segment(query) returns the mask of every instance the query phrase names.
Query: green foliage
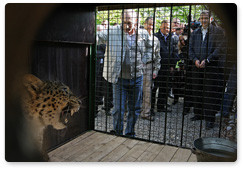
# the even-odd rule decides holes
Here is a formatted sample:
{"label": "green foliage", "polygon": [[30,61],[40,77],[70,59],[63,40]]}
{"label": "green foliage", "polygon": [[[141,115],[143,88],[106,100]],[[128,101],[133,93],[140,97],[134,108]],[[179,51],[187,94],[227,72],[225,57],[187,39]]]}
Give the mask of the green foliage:
{"label": "green foliage", "polygon": [[[122,10],[109,10],[109,12],[107,11],[97,11],[97,16],[96,23],[97,25],[101,24],[103,20],[109,20],[110,25],[114,25],[116,23],[121,24],[121,18]],[[108,16],[109,13],[109,18]]]}
{"label": "green foliage", "polygon": [[[150,16],[151,17],[155,16],[155,32],[159,29],[161,21],[165,19],[169,20],[170,22],[170,17],[175,18],[173,17],[179,18],[181,23],[186,24],[188,23],[189,8],[189,4],[185,6],[173,6],[172,9],[172,15],[171,12],[171,7],[157,7],[154,15],[154,8],[139,8],[139,25],[143,25],[146,18]],[[96,21],[97,25],[101,24],[103,20],[109,20],[110,25],[114,25],[116,23],[121,24],[121,20],[122,10],[109,10],[109,12],[107,11],[97,11],[97,17]],[[191,20],[198,20],[198,19],[200,15],[201,11],[207,8],[205,5],[192,5],[191,10]],[[138,9],[135,9],[136,12],[138,12]],[[109,18],[108,16],[109,13]]]}

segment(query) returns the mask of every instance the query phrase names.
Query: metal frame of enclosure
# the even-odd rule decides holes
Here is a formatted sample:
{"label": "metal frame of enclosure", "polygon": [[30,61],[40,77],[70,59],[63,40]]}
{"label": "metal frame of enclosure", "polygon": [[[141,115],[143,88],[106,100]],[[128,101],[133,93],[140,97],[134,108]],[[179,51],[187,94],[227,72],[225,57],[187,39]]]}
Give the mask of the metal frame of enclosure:
{"label": "metal frame of enclosure", "polygon": [[[147,120],[142,118],[140,113],[134,127],[135,133],[134,138],[154,142],[189,148],[191,147],[194,140],[200,137],[220,137],[236,141],[237,134],[236,130],[237,116],[237,89],[236,87],[237,79],[236,75],[237,63],[236,49],[224,29],[230,23],[224,23],[214,10],[207,4],[123,4],[121,5],[114,4],[97,7],[96,16],[96,27],[100,26],[100,20],[108,20],[108,26],[98,31],[107,31],[107,39],[105,49],[100,49],[98,35],[97,36],[97,44],[92,51],[96,53],[95,58],[91,60],[92,75],[95,75],[95,80],[92,84],[91,88],[96,90],[91,92],[90,99],[94,99],[91,103],[90,111],[94,117],[94,130],[110,133],[113,129],[113,117],[114,109],[113,105],[114,97],[117,97],[113,89],[113,84],[108,82],[104,77],[104,71],[107,77],[112,76],[109,68],[112,66],[112,60],[114,56],[109,55],[111,48],[117,43],[110,38],[114,36],[110,34],[114,28],[115,23],[123,27],[123,14],[125,9],[133,9],[138,13],[136,27],[137,30],[142,29],[146,17],[153,17],[153,36],[159,29],[161,21],[167,19],[170,23],[170,33],[173,29],[173,18],[179,18],[182,26],[181,33],[187,42],[184,48],[184,55],[178,55],[176,59],[171,48],[175,47],[168,43],[169,52],[166,54],[160,54],[168,57],[162,59],[167,62],[161,63],[161,69],[165,70],[161,75],[161,81],[150,79],[152,82],[150,86],[142,86],[149,88],[151,106],[151,112],[154,112],[154,120]],[[200,16],[196,11],[201,11],[207,9],[214,19],[214,24],[224,32],[223,37],[217,37],[223,41],[219,41],[222,45],[221,53],[211,61],[211,64],[206,64],[206,67],[199,72],[200,76],[195,76],[195,65],[190,56],[190,43],[191,37],[196,28],[200,29],[200,25],[196,25]],[[129,113],[129,102],[133,102],[127,96],[124,108],[124,115],[119,115],[119,120],[124,123],[124,131],[126,127]],[[203,118],[210,118],[209,115],[215,117],[214,127],[210,129],[206,129],[206,122]],[[210,56],[211,43],[207,41],[203,52],[206,53],[206,59]],[[165,100],[166,104],[163,111],[159,111],[160,102],[161,98]],[[195,122],[190,120],[199,110],[201,118]],[[174,67],[174,71],[170,73],[169,69],[163,69],[162,66]],[[229,110],[229,114],[225,116],[222,112],[223,108]],[[154,55],[154,37],[152,37],[152,53]],[[120,66],[123,68],[122,58],[118,58]],[[121,73],[125,70],[121,70],[119,78],[127,78]],[[211,38],[210,29],[206,35],[208,39]],[[135,58],[135,69],[138,64],[136,53]],[[140,107],[142,112],[144,106],[144,102],[142,102]],[[215,112],[210,114],[205,114],[206,110]],[[162,84],[155,91],[156,84]],[[120,53],[127,49],[122,47]],[[98,53],[103,50],[103,56]],[[175,58],[176,63],[170,61]],[[136,83],[133,88],[126,90],[134,90]],[[122,108],[122,103],[120,103],[120,111]],[[172,36],[167,40],[172,41]],[[142,64],[146,68],[146,62]],[[123,133],[117,135],[126,136]],[[160,90],[166,93],[161,94]],[[122,43],[126,40],[122,38]],[[198,97],[194,94],[198,92]],[[154,61],[152,57],[152,66]],[[219,42],[211,42],[214,44]],[[162,44],[160,42],[160,50]],[[123,84],[123,81],[118,82]]]}

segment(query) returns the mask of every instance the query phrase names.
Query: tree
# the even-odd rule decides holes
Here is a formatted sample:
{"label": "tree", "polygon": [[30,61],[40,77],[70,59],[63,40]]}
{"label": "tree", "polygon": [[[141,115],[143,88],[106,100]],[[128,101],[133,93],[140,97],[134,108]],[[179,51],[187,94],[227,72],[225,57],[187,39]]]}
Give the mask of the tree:
{"label": "tree", "polygon": [[[150,16],[151,17],[155,16],[155,32],[159,29],[161,21],[165,19],[169,20],[170,22],[171,15],[173,19],[174,17],[179,18],[181,23],[186,24],[188,24],[189,20],[188,21],[189,11],[189,5],[186,5],[182,6],[173,6],[171,11],[171,7],[164,7],[148,8],[139,8],[139,25],[143,25],[146,18]],[[96,23],[97,25],[101,24],[103,20],[109,20],[109,25],[113,25],[116,23],[121,24],[121,20],[122,10],[112,10],[106,11],[108,10],[104,11],[97,11]],[[191,12],[191,20],[198,20],[198,19],[200,15],[201,11],[209,8],[205,5],[192,5]],[[138,8],[134,10],[138,12]],[[213,17],[217,19],[216,15]],[[109,16],[108,18],[108,14],[109,12]],[[155,14],[154,12],[155,9]],[[172,10],[172,15],[171,13]]]}

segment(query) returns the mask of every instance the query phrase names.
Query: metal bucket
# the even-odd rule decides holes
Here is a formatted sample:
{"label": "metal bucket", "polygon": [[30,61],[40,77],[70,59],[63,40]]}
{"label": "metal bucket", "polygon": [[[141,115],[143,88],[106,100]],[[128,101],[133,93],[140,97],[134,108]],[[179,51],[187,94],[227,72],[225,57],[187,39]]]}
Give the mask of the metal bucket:
{"label": "metal bucket", "polygon": [[237,144],[231,141],[225,139],[219,138],[199,138],[194,141],[194,146],[192,149],[192,153],[196,154],[197,160],[199,162],[235,162],[237,159]]}

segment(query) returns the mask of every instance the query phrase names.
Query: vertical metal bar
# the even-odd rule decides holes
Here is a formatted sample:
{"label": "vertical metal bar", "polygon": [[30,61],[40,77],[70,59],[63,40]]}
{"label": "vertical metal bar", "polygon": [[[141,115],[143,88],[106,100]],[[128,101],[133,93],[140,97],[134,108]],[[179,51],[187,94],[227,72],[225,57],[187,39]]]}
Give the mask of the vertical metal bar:
{"label": "vertical metal bar", "polygon": [[[151,82],[151,84],[152,86],[153,80],[153,74],[154,58],[154,38],[155,22],[155,17],[156,9],[156,5],[154,4],[153,20],[153,32],[151,33],[152,37],[152,69],[151,73],[152,71],[151,80],[150,78]],[[149,128],[149,142],[151,139],[151,123],[152,123],[150,119]],[[150,105],[152,105],[152,87],[151,85],[150,88]],[[151,110],[150,108],[150,118],[153,118],[152,117]]]}
{"label": "vertical metal bar", "polygon": [[[121,67],[120,76],[121,74],[120,78],[121,76],[120,85],[120,114],[118,116],[119,123],[118,126],[119,130],[120,130],[121,124],[121,118],[122,104],[121,106],[122,98],[122,91],[121,87],[123,82],[122,79],[122,74],[123,68],[122,70],[123,55],[123,49],[124,51],[123,47],[124,39],[123,40],[124,32],[123,28],[124,20],[124,5],[122,8],[122,26],[121,37],[122,35],[121,40],[122,40],[121,43]],[[116,131],[119,132],[118,134],[120,135],[121,134],[119,133],[124,131]],[[125,110],[125,105],[123,105],[124,107]],[[125,112],[124,113],[125,115]]]}
{"label": "vertical metal bar", "polygon": [[[168,106],[167,108],[168,93],[168,87],[170,72],[171,71],[167,70],[167,79],[166,83],[167,81],[166,88],[166,96],[165,100],[166,98],[165,107],[166,105],[165,119],[164,130],[165,128],[164,133],[164,143],[166,143],[166,137],[167,121],[167,110]],[[171,50],[171,43],[172,35],[171,30],[172,14],[172,9],[173,5],[171,2],[170,15],[170,26],[169,41],[169,47],[168,51],[169,49],[168,62],[168,66],[170,67]]]}
{"label": "vertical metal bar", "polygon": [[197,18],[196,17],[196,10],[197,6],[195,4],[194,6],[194,15],[193,19]]}
{"label": "vertical metal bar", "polygon": [[[202,106],[201,111],[201,115],[200,124],[199,137],[201,137],[202,133],[202,118],[204,113],[203,113],[204,99],[204,91],[205,83],[204,85],[205,82],[203,78],[203,97],[202,95],[203,99],[202,104],[201,108]],[[200,44],[200,56],[201,54],[202,50],[201,52],[202,46],[202,42]],[[205,75],[205,71],[206,67],[204,70],[204,77]],[[202,36],[201,39],[202,40]]]}
{"label": "vertical metal bar", "polygon": [[[109,40],[109,36],[110,32],[109,33],[110,25],[110,19],[109,14],[110,10],[108,6],[108,21],[107,36],[107,40],[108,38],[107,43],[106,49],[107,48],[107,79],[108,78],[109,74],[109,42],[110,44]],[[107,98],[105,101],[105,97],[104,99],[104,103],[106,110],[105,109],[106,113],[105,124],[105,126],[106,124],[105,129],[107,133],[107,127],[108,129],[107,124],[108,120],[106,119],[108,118],[107,115],[108,108],[107,105],[109,104],[105,102],[107,101],[108,102],[109,100],[109,84],[108,79],[107,80],[106,84],[106,98]]]}
{"label": "vertical metal bar", "polygon": [[[138,7],[137,18],[137,23],[136,38],[136,43],[135,56],[135,60],[134,75],[134,83],[133,96],[134,94],[133,99],[134,106],[133,104],[134,107],[133,116],[134,117],[133,120],[133,124],[135,124],[135,111],[136,105],[135,101],[136,101],[135,95],[136,89],[136,82],[137,76],[136,74],[137,70],[136,72],[137,62],[137,53],[138,49],[137,51],[138,46],[137,48],[138,44],[138,27],[139,23],[138,25],[139,17],[139,9]],[[131,113],[130,111],[129,113]],[[133,136],[134,138],[134,135]]]}
{"label": "vertical metal bar", "polygon": [[[226,68],[224,64],[224,78],[222,95],[221,106],[220,112],[221,112],[220,119],[219,130],[219,134],[218,136],[220,139],[221,135],[222,124],[223,116],[222,112],[223,108],[224,98],[226,83],[227,82],[226,75]],[[228,54],[228,46],[226,49],[226,53],[225,62],[226,62]]]}
{"label": "vertical metal bar", "polygon": [[[205,116],[204,108],[205,104],[205,92],[206,78],[206,74],[207,64],[205,64],[204,72],[203,81],[203,94],[202,109],[202,115]],[[209,35],[210,29],[209,27],[211,26],[208,26],[207,30],[208,29],[205,39],[206,38],[207,38],[206,41],[207,39],[206,48],[206,59],[204,60],[207,60],[208,56],[208,49]],[[201,138],[202,126],[202,117],[201,115],[200,130],[200,136]],[[210,10],[208,16],[209,14],[209,18],[211,13]],[[209,23],[210,25],[210,22]]]}
{"label": "vertical metal bar", "polygon": [[[181,139],[180,143],[181,142],[180,146],[182,147],[183,140],[183,136],[184,132],[183,133],[184,127],[184,122],[185,118],[184,117],[185,109],[186,97],[187,99],[186,94],[187,78],[187,69],[186,71],[185,81],[184,84],[185,82],[184,97],[184,101],[182,115],[182,124],[181,135]],[[189,50],[189,42],[191,30],[190,32],[191,27],[190,29],[191,15],[191,5],[189,5],[189,11],[188,24],[188,28],[187,32],[188,30],[187,35],[188,33],[187,42],[187,51],[186,56],[187,54],[186,62],[186,66],[188,66]]]}
{"label": "vertical metal bar", "polygon": [[[95,109],[95,94],[96,90],[95,83],[96,75],[95,71],[96,65],[96,45],[97,47],[96,42],[95,40],[95,44],[91,45],[90,46],[90,51],[89,49],[90,55],[89,54],[90,58],[89,72],[90,70],[89,79],[89,129],[92,130],[94,129],[94,125]],[[96,40],[96,21],[95,23],[95,33],[94,35]],[[97,17],[97,9],[96,7],[95,18]]]}
{"label": "vertical metal bar", "polygon": [[89,121],[90,121],[89,124],[89,129],[94,129],[95,110],[95,91],[96,93],[95,84],[95,66],[96,62],[95,64],[96,48],[96,44],[92,45],[90,45],[90,82],[89,99],[90,97],[89,101],[90,105],[89,103],[89,118],[90,116]]}

